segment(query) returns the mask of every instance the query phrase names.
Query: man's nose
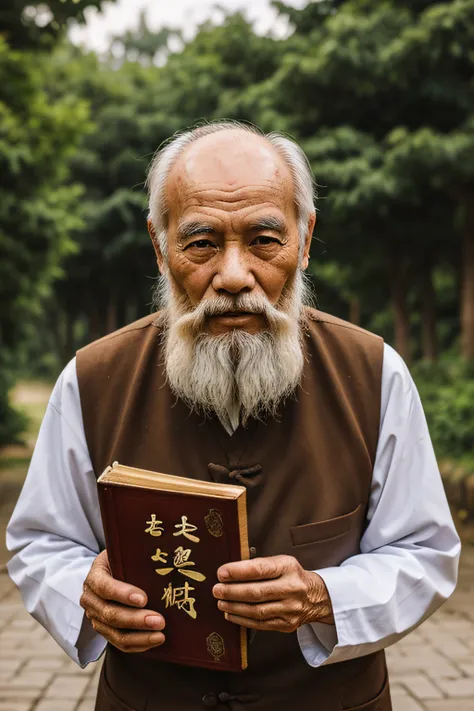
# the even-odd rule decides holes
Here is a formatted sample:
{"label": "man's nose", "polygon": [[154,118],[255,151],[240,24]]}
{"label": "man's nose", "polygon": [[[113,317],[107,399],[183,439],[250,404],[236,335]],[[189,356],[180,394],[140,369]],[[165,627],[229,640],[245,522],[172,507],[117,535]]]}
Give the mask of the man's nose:
{"label": "man's nose", "polygon": [[251,291],[255,286],[255,278],[250,268],[247,257],[240,246],[235,245],[227,247],[222,251],[218,266],[212,282],[213,289],[217,292],[224,291],[234,294],[244,291]]}

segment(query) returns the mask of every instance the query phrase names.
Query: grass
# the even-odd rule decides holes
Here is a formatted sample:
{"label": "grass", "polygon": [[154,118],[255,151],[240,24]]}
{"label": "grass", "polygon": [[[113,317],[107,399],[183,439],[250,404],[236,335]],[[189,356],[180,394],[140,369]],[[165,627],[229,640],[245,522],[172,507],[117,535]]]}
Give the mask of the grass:
{"label": "grass", "polygon": [[23,444],[6,447],[0,450],[0,473],[15,470],[16,474],[23,469],[26,474],[31,456],[46,409],[52,387],[42,382],[28,381],[22,381],[17,384],[12,392],[12,400],[17,409],[26,415],[28,422],[27,428],[22,436]]}
{"label": "grass", "polygon": [[47,407],[47,402],[43,403],[34,402],[32,403],[24,403],[20,406],[18,406],[18,410],[24,413],[28,419],[28,425],[26,430],[23,435],[26,441],[31,441],[35,442]]}
{"label": "grass", "polygon": [[29,465],[30,461],[30,456],[23,457],[19,456],[18,457],[12,456],[0,456],[0,471],[9,470],[16,469],[14,470],[23,469],[26,471]]}

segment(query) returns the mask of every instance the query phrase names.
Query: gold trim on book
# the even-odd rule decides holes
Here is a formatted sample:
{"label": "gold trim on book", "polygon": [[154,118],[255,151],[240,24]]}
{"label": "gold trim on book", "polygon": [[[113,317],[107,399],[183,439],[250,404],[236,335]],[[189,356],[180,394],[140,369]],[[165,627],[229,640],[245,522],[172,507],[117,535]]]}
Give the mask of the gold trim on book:
{"label": "gold trim on book", "polygon": [[[239,527],[239,531],[241,551],[241,560],[249,560],[250,558],[248,532],[247,509],[246,499],[247,491],[245,490],[243,495],[238,498],[237,503]],[[241,660],[242,669],[246,669],[248,665],[248,642],[247,629],[241,626],[240,633],[240,638]]]}
{"label": "gold trim on book", "polygon": [[214,537],[218,538],[222,536],[224,532],[224,526],[222,518],[221,513],[218,509],[210,509],[208,514],[204,518],[208,532]]}
{"label": "gold trim on book", "polygon": [[224,640],[220,634],[213,632],[206,639],[206,644],[207,650],[216,662],[220,662],[222,657],[225,655],[225,647]]}
{"label": "gold trim on book", "polygon": [[203,495],[231,499],[237,499],[246,492],[246,488],[232,484],[225,484],[194,479],[134,468],[114,462],[113,467],[107,467],[98,479],[98,483],[134,486],[141,488],[158,489],[164,491],[177,491],[182,493]]}

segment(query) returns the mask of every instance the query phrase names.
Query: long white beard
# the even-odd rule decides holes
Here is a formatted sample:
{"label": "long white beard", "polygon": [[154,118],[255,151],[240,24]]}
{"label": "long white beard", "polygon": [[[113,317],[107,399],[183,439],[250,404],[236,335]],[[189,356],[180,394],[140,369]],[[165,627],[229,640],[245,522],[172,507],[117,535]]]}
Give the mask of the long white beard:
{"label": "long white beard", "polygon": [[[187,298],[177,296],[167,277],[162,277],[158,288],[160,301],[167,311],[167,327],[165,335],[165,366],[168,381],[173,392],[187,403],[191,409],[208,414],[215,413],[231,431],[235,430],[241,421],[244,425],[250,417],[259,418],[275,414],[280,403],[292,393],[300,382],[304,361],[300,330],[300,317],[306,292],[302,274],[299,270],[291,285],[287,287],[276,308],[266,298],[243,293],[236,297],[224,296],[204,300],[193,309]],[[269,327],[256,335],[237,329],[216,336],[203,331],[207,316],[240,310],[263,314]]]}

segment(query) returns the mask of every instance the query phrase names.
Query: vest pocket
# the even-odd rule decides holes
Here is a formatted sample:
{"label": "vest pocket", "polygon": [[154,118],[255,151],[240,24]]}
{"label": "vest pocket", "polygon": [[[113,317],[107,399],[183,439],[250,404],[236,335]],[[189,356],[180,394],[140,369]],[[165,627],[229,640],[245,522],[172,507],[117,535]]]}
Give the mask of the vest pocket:
{"label": "vest pocket", "polygon": [[361,503],[356,509],[344,515],[334,518],[322,521],[292,527],[290,529],[293,546],[297,546],[333,538],[348,532],[359,523],[362,517],[363,508]]}
{"label": "vest pocket", "polygon": [[323,521],[290,527],[290,533],[293,546],[292,553],[304,568],[313,569],[338,565],[351,556],[359,553],[359,546],[364,516],[364,508],[361,503],[355,510],[342,516]]}

